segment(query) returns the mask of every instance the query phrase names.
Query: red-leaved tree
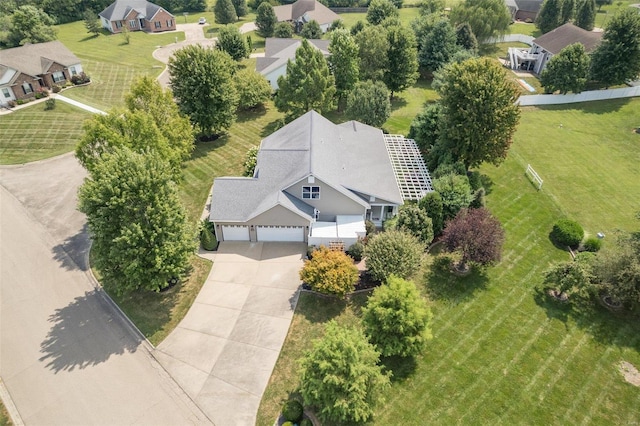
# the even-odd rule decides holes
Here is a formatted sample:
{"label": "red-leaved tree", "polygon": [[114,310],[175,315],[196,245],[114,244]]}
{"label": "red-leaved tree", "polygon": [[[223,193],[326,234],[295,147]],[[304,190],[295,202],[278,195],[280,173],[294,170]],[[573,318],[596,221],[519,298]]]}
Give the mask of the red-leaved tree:
{"label": "red-leaved tree", "polygon": [[504,231],[499,221],[491,215],[487,209],[483,208],[477,209],[463,209],[447,224],[443,234],[443,242],[447,250],[451,252],[456,251],[460,252],[462,256],[459,263],[456,267],[460,270],[466,270],[468,262],[483,265],[490,265],[500,260],[504,236]]}

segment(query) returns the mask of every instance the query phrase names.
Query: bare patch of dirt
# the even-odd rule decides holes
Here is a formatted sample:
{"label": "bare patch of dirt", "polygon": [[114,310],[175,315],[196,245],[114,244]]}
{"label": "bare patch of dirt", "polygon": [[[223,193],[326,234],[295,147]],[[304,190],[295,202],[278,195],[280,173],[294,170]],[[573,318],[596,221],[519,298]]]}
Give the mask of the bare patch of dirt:
{"label": "bare patch of dirt", "polygon": [[637,387],[640,387],[640,371],[632,364],[626,361],[621,361],[618,366],[619,370],[623,375],[626,381],[631,384]]}

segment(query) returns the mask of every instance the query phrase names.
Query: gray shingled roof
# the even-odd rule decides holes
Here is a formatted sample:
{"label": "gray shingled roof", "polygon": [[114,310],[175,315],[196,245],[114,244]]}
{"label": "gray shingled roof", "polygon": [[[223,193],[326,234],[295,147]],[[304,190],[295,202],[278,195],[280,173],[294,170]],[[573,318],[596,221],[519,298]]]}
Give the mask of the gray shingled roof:
{"label": "gray shingled roof", "polygon": [[[290,38],[267,38],[265,42],[265,57],[256,58],[256,71],[265,75],[287,63],[289,59],[294,60],[296,51],[301,44],[303,40]],[[329,55],[328,48],[331,40],[308,39],[308,42],[322,52],[325,57]]]}
{"label": "gray shingled roof", "polygon": [[274,9],[278,22],[299,20],[306,13],[309,18],[305,21],[315,20],[321,25],[331,23],[341,17],[332,11],[317,0],[297,0],[295,3],[286,5],[275,6]]}
{"label": "gray shingled roof", "polygon": [[66,66],[74,65],[81,63],[80,59],[76,56],[59,41],[55,41],[35,44],[30,44],[10,49],[0,50],[0,65],[23,72],[34,77],[45,73],[53,62]]}
{"label": "gray shingled roof", "polygon": [[163,9],[161,7],[145,0],[117,0],[99,13],[99,16],[103,17],[110,21],[124,20],[133,8],[140,16],[140,18],[144,18],[151,19],[158,11]]}
{"label": "gray shingled roof", "polygon": [[333,187],[364,206],[368,206],[368,201],[359,196],[356,192],[399,204],[403,202],[386,149],[381,130],[353,121],[336,125],[314,111],[310,111],[269,136],[262,141],[258,155],[255,178],[217,178],[214,182],[212,207],[210,217],[211,221],[245,222],[277,205],[281,205],[311,220],[313,208],[302,201],[284,192],[286,188],[311,175]]}
{"label": "gray shingled roof", "polygon": [[570,23],[567,23],[533,40],[534,43],[553,54],[557,54],[564,48],[572,44],[577,43],[583,44],[587,53],[593,51],[600,43],[603,32],[589,32]]}

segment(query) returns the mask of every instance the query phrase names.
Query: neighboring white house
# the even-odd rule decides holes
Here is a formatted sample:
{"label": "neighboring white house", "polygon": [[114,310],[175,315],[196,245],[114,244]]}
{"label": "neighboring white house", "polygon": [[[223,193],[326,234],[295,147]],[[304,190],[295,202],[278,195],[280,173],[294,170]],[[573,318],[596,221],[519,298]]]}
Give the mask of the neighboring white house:
{"label": "neighboring white house", "polygon": [[[288,60],[295,60],[295,53],[302,42],[300,39],[279,38],[267,38],[265,42],[265,57],[257,57],[256,66],[256,70],[268,80],[274,90],[278,90],[278,77],[286,74],[286,69]],[[326,58],[330,54],[328,49],[330,41],[326,40],[309,39],[308,42],[314,47],[321,51]]]}
{"label": "neighboring white house", "polygon": [[340,19],[339,15],[332,11],[317,0],[298,0],[294,3],[285,5],[277,6],[273,7],[278,22],[290,22],[295,25],[296,31],[299,31],[304,24],[314,20],[319,24],[323,33],[327,31],[333,22]]}
{"label": "neighboring white house", "polygon": [[532,45],[529,49],[513,48],[508,48],[508,63],[512,70],[522,70],[531,71],[537,74],[541,73],[550,59],[564,48],[575,43],[580,43],[584,46],[587,53],[591,52],[599,45],[603,33],[599,32],[587,31],[570,23],[567,23],[533,40]]}
{"label": "neighboring white house", "polygon": [[336,125],[314,111],[310,111],[267,137],[261,142],[254,177],[223,177],[214,179],[210,218],[215,224],[217,241],[293,241],[306,242],[311,245],[340,245],[346,249],[365,233],[365,219],[370,220],[379,227],[385,219],[394,216],[405,200],[417,200],[432,190],[430,176],[415,142],[398,135],[384,135],[381,130],[358,122],[352,121]]}

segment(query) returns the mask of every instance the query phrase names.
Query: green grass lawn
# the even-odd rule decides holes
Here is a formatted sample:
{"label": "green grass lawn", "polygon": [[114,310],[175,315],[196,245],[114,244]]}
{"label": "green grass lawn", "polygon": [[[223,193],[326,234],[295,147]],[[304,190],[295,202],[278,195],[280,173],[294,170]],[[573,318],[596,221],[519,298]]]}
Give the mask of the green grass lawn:
{"label": "green grass lawn", "polygon": [[[434,313],[433,338],[424,354],[413,362],[385,361],[385,365],[394,372],[393,386],[386,396],[386,403],[378,408],[374,424],[630,424],[636,422],[640,391],[624,381],[617,368],[618,363],[624,360],[640,367],[638,319],[627,320],[596,308],[591,312],[579,313],[550,301],[536,289],[542,283],[542,273],[551,262],[570,258],[567,253],[556,249],[547,237],[554,222],[567,214],[579,221],[592,233],[612,226],[639,229],[632,217],[640,197],[640,172],[637,146],[640,136],[630,133],[640,101],[613,101],[566,108],[525,110],[509,156],[500,167],[484,166],[480,170],[493,181],[487,198],[488,206],[505,227],[507,237],[501,263],[483,273],[475,272],[466,278],[456,278],[431,257],[427,257],[428,264],[414,279],[428,300]],[[354,323],[364,300],[359,298],[347,304],[302,294],[288,336],[261,404],[258,425],[271,425],[277,416],[283,398],[297,389],[296,361],[321,332],[323,323],[332,318],[344,323]],[[538,191],[523,174],[527,161],[557,181],[545,180],[542,191]],[[584,166],[595,160],[600,163],[597,171]]]}
{"label": "green grass lawn", "polygon": [[0,400],[0,426],[12,426],[13,424],[3,403]]}
{"label": "green grass lawn", "polygon": [[73,150],[82,135],[82,126],[85,119],[89,118],[91,114],[68,104],[58,101],[54,110],[44,111],[44,103],[35,104],[8,114],[0,116],[0,132],[2,141],[0,145],[0,164],[19,164],[51,157]]}

